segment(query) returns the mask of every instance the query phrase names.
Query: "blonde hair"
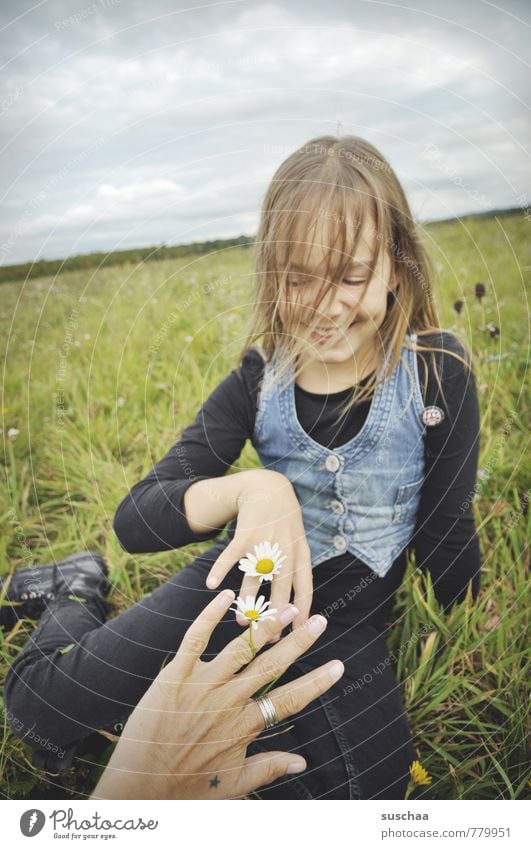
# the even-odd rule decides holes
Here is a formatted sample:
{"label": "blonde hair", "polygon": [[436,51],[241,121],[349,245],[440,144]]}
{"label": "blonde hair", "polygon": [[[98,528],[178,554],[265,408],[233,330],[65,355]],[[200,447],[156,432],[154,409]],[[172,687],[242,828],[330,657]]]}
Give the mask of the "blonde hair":
{"label": "blonde hair", "polygon": [[[422,335],[441,331],[432,294],[431,281],[434,275],[431,261],[422,243],[406,197],[394,170],[375,147],[360,137],[348,135],[340,138],[324,136],[313,139],[292,153],[277,169],[265,194],[254,250],[254,304],[246,337],[239,355],[240,363],[248,349],[260,339],[263,359],[278,358],[277,380],[293,365],[298,375],[297,358],[307,343],[295,334],[301,314],[300,304],[293,307],[287,292],[290,256],[302,246],[305,259],[315,243],[316,227],[327,222],[330,246],[326,254],[326,266],[311,319],[307,320],[308,333],[319,324],[319,307],[337,281],[341,281],[356,255],[363,233],[369,227],[375,239],[371,260],[367,265],[368,278],[363,286],[361,302],[384,250],[391,259],[390,279],[396,280],[395,297],[375,335],[388,352],[388,365],[380,378],[376,369],[362,387],[358,384],[343,406],[338,422],[354,404],[371,398],[378,383],[391,374],[399,359],[408,331]],[[472,351],[453,333],[466,358],[453,351],[446,351],[471,369]],[[447,350],[422,344],[418,337],[416,350],[433,354]],[[434,360],[434,368],[441,391],[442,387]],[[285,305],[283,320],[280,314],[280,304]],[[339,338],[334,332],[332,345]]]}

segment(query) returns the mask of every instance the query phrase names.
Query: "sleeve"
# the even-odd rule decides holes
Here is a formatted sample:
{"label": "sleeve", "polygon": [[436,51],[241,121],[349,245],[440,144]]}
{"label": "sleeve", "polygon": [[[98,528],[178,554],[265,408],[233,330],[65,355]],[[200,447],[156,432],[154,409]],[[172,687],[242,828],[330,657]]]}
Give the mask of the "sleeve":
{"label": "sleeve", "polygon": [[142,553],[175,549],[191,543],[211,539],[219,535],[223,528],[215,528],[203,534],[194,533],[189,527],[184,510],[184,496],[187,488],[197,481],[223,475],[240,455],[246,440],[252,436],[256,412],[256,398],[263,361],[259,352],[252,347],[244,355],[241,368],[235,369],[217,386],[197,413],[194,421],[183,430],[180,438],[144,479],[135,485],[119,505],[114,518],[114,529],[122,547],[130,553]]}
{"label": "sleeve", "polygon": [[453,349],[468,362],[468,356],[452,334],[445,332],[435,344],[445,349],[444,354],[435,354],[440,380],[440,387],[434,372],[431,354],[419,352],[425,360],[426,368],[420,368],[421,379],[424,370],[425,405],[436,405],[444,411],[444,420],[439,424],[426,428],[425,447],[425,476],[412,546],[415,550],[417,566],[423,573],[429,571],[433,582],[435,595],[445,610],[449,610],[454,602],[462,600],[471,581],[473,597],[477,598],[480,582],[480,549],[472,507],[476,484],[480,441],[480,416],[474,373],[446,352]]}

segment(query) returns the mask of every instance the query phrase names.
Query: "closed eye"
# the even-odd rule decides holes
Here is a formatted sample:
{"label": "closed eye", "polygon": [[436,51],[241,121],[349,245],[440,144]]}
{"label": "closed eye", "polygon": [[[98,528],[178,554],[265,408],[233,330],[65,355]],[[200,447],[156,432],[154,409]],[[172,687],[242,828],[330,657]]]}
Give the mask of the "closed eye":
{"label": "closed eye", "polygon": [[[350,286],[361,285],[365,283],[365,279],[344,278],[343,283],[344,283]],[[293,278],[287,278],[287,284],[292,287],[298,287],[308,282],[307,280],[301,280]]]}

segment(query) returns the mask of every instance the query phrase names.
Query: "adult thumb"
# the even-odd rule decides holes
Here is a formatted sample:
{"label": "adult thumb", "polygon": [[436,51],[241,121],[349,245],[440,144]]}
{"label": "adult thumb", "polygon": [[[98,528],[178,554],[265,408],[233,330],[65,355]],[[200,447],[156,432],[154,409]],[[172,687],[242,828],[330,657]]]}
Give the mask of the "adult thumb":
{"label": "adult thumb", "polygon": [[238,795],[242,796],[263,787],[284,776],[288,777],[302,772],[307,768],[306,761],[301,757],[288,752],[264,752],[246,758],[241,771],[238,790]]}

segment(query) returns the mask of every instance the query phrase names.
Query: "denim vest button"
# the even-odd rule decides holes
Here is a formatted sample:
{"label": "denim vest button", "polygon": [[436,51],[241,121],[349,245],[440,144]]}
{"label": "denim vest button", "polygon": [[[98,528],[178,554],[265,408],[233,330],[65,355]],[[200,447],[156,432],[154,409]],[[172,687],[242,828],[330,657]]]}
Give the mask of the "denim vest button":
{"label": "denim vest button", "polygon": [[347,547],[347,542],[344,536],[340,535],[336,535],[334,538],[334,547],[338,550],[342,550]]}
{"label": "denim vest button", "polygon": [[338,514],[342,514],[345,512],[345,508],[343,504],[338,500],[333,500],[330,504],[330,506],[334,512]]}
{"label": "denim vest button", "polygon": [[327,456],[325,461],[325,465],[327,470],[332,472],[336,472],[340,465],[340,461],[337,456],[332,454]]}

